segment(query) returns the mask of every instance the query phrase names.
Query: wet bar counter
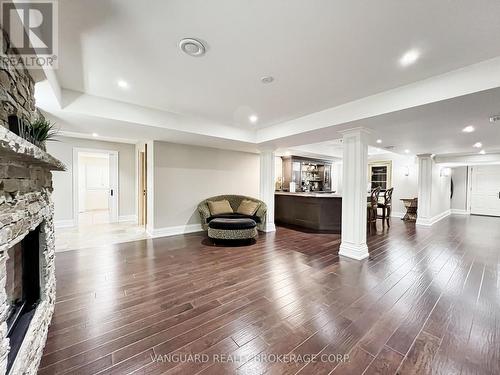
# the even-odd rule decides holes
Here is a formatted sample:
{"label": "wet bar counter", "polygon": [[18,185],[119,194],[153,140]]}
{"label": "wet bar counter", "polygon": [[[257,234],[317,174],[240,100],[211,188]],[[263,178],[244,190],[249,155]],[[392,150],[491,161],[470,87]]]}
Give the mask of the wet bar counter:
{"label": "wet bar counter", "polygon": [[334,233],[340,233],[341,229],[342,199],[340,194],[330,193],[299,193],[275,192],[275,223],[300,227],[312,230],[322,231],[326,231]]}

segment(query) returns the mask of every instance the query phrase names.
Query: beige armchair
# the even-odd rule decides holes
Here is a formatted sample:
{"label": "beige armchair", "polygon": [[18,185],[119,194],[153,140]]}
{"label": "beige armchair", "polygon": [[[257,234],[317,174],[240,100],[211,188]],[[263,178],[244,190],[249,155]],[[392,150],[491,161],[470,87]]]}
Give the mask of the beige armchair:
{"label": "beige armchair", "polygon": [[267,207],[265,203],[255,198],[239,195],[221,195],[208,198],[201,202],[198,206],[198,211],[200,215],[202,228],[207,231],[208,227],[207,220],[211,215],[208,205],[208,201],[213,201],[228,200],[232,208],[235,213],[243,199],[245,199],[260,203],[260,205],[255,214],[255,216],[259,218],[261,222],[257,222],[257,229],[262,231],[265,228]]}

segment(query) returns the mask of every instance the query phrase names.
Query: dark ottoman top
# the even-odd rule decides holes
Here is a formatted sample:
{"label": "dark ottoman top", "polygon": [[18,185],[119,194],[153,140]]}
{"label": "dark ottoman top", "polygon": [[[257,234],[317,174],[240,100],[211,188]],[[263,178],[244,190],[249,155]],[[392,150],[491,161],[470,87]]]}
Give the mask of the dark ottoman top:
{"label": "dark ottoman top", "polygon": [[256,223],[253,219],[243,218],[237,218],[239,219],[231,218],[218,218],[212,219],[209,223],[209,228],[214,229],[236,230],[247,229],[251,229],[256,227]]}

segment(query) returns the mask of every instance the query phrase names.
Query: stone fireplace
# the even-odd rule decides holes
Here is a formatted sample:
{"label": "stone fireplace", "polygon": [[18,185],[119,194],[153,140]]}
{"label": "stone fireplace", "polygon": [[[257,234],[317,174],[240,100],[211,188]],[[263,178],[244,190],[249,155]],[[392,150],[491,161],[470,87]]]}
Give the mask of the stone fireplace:
{"label": "stone fireplace", "polygon": [[55,250],[54,237],[51,170],[63,170],[64,166],[43,151],[0,126],[0,374],[35,374],[40,361],[55,303],[55,273],[54,262]]}
{"label": "stone fireplace", "polygon": [[[28,122],[38,115],[35,107],[34,92],[34,82],[29,72],[21,67],[11,68],[6,66],[2,58],[0,64],[0,374],[36,374],[42,354],[55,304],[55,275],[54,260],[55,254],[51,171],[65,169],[63,164],[45,152],[9,130],[12,125],[12,118]],[[15,49],[10,49],[7,35],[0,29],[1,35],[4,39],[1,54],[16,54]]]}

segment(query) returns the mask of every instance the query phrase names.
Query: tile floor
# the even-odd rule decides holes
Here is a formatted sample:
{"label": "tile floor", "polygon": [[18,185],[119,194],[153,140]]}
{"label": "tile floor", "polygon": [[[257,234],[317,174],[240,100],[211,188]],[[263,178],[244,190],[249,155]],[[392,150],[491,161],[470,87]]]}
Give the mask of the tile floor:
{"label": "tile floor", "polygon": [[139,226],[132,222],[124,222],[122,223],[89,224],[85,225],[81,224],[79,227],[69,228],[56,228],[56,252],[60,252],[78,249],[82,249],[105,245],[115,244],[150,238],[143,226]]}

